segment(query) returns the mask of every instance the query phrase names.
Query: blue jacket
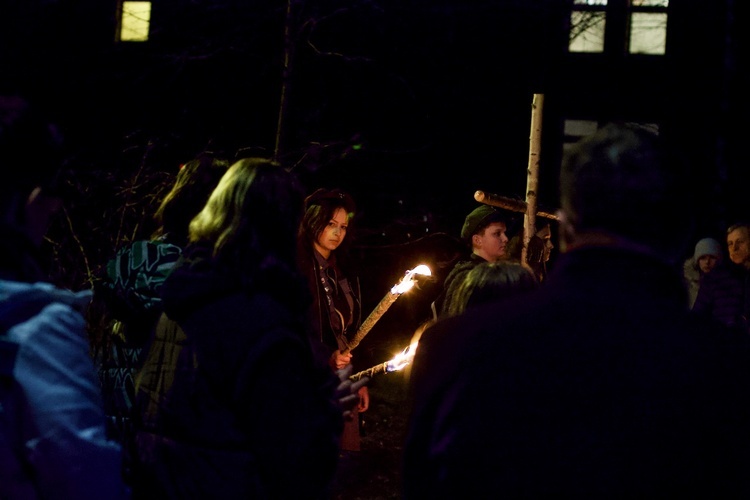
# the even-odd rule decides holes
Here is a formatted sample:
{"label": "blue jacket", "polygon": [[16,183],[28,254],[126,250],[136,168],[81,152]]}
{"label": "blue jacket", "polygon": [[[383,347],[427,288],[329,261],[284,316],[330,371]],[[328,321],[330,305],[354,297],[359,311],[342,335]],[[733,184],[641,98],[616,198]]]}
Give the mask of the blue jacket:
{"label": "blue jacket", "polygon": [[0,280],[0,332],[4,349],[5,379],[1,390],[0,433],[0,497],[7,498],[114,499],[127,497],[120,474],[121,449],[117,444],[107,440],[101,394],[89,348],[83,313],[91,298],[90,291],[75,293],[44,283],[28,283]]}

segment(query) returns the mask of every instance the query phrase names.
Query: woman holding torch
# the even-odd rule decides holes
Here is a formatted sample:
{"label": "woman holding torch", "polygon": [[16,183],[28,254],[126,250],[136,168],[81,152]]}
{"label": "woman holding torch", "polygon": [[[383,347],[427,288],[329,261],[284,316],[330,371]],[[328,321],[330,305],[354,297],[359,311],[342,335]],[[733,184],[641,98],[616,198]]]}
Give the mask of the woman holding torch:
{"label": "woman holding torch", "polygon": [[[298,244],[300,267],[307,277],[313,297],[313,303],[310,312],[313,335],[319,340],[328,358],[329,364],[333,370],[339,370],[351,363],[352,356],[348,343],[354,336],[361,322],[361,296],[358,276],[354,271],[346,251],[349,241],[346,237],[356,210],[355,204],[350,195],[338,189],[318,189],[305,199],[305,210],[298,234]],[[360,451],[359,414],[369,408],[369,396],[367,386],[358,389],[359,403],[352,411],[351,417],[346,420],[341,445],[343,451]]]}

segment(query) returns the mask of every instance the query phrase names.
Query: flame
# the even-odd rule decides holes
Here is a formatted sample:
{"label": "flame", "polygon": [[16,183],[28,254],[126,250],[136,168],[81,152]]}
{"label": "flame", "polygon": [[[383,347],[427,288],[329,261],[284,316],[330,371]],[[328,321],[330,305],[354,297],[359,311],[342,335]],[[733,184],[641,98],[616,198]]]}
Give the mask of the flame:
{"label": "flame", "polygon": [[387,373],[400,370],[410,364],[416,352],[417,342],[414,342],[405,348],[402,352],[398,354],[392,359],[386,363],[386,371]]}
{"label": "flame", "polygon": [[431,276],[431,271],[429,267],[423,264],[421,264],[415,268],[406,272],[405,276],[401,280],[401,281],[392,287],[391,294],[399,294],[399,295],[408,291],[413,287],[415,283],[414,276],[417,275]]}

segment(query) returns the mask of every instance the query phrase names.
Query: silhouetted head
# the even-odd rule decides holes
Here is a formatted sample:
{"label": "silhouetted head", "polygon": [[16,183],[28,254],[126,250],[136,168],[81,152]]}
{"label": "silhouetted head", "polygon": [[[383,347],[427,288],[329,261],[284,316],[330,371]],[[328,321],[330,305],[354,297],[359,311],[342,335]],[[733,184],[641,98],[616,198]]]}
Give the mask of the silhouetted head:
{"label": "silhouetted head", "polygon": [[154,216],[155,221],[158,227],[153,236],[154,238],[166,235],[169,241],[183,247],[187,242],[189,222],[202,210],[210,195],[229,166],[229,161],[215,156],[210,153],[204,153],[181,166],[177,174],[174,184],[162,201]]}
{"label": "silhouetted head", "polygon": [[296,269],[296,236],[302,212],[304,193],[295,176],[273,161],[262,158],[245,158],[237,161],[229,167],[210,196],[204,208],[191,222],[189,228],[189,242],[202,242],[210,246],[215,260],[219,266],[232,272],[238,272],[250,277],[265,267],[277,265]]}
{"label": "silhouetted head", "polygon": [[454,284],[456,290],[450,295],[450,302],[444,306],[447,316],[458,315],[475,306],[493,301],[500,300],[534,289],[538,286],[538,281],[530,270],[516,261],[501,261],[497,262],[483,262],[477,265],[463,275],[460,283]]}
{"label": "silhouetted head", "polygon": [[627,242],[654,252],[671,261],[681,259],[689,239],[693,221],[687,212],[687,198],[677,174],[678,165],[672,160],[657,133],[640,125],[609,123],[595,133],[580,140],[565,157],[560,173],[561,217],[561,243],[577,245],[596,236],[601,241],[608,237],[611,241]]}
{"label": "silhouetted head", "polygon": [[0,168],[3,173],[3,179],[0,183],[0,212],[5,213],[14,207],[9,206],[20,198],[24,201],[36,187],[40,187],[48,195],[57,195],[60,188],[60,175],[63,156],[63,144],[62,135],[58,127],[26,98],[19,95],[0,95]]}

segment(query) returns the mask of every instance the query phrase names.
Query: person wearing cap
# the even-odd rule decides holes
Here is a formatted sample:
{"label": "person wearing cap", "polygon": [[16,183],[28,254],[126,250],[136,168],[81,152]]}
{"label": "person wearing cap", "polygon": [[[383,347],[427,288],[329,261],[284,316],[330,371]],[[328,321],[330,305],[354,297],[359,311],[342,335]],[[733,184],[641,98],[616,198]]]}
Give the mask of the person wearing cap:
{"label": "person wearing cap", "polygon": [[305,193],[294,175],[277,163],[262,157],[243,157],[228,168],[200,212],[190,221],[188,242],[161,289],[163,311],[147,345],[143,364],[136,377],[133,422],[136,446],[132,468],[133,498],[300,498],[325,499],[337,465],[339,437],[343,426],[342,409],[336,400],[337,376],[314,356],[308,333],[307,314],[310,293],[297,266],[295,246]]}
{"label": "person wearing cap", "polygon": [[722,257],[722,252],[721,245],[718,240],[709,237],[701,239],[696,243],[693,256],[685,260],[683,267],[683,273],[688,291],[689,307],[692,308],[697,296],[702,277],[712,271]]}
{"label": "person wearing cap", "polygon": [[708,274],[702,279],[692,310],[697,313],[708,316],[726,325],[746,333],[750,333],[750,269],[750,223],[740,222],[731,225],[727,228],[726,237],[729,259],[725,262],[721,262]]}
{"label": "person wearing cap", "polygon": [[456,285],[466,273],[478,264],[484,262],[497,262],[508,258],[507,247],[509,240],[507,233],[510,220],[506,214],[489,205],[482,204],[470,212],[466,217],[460,233],[461,238],[471,251],[467,258],[458,261],[445,278],[442,291],[432,304],[433,318],[436,319],[444,314],[444,306],[450,301]]}
{"label": "person wearing cap", "polygon": [[90,355],[85,316],[92,295],[90,289],[76,292],[53,286],[41,258],[41,246],[49,224],[63,201],[59,174],[64,156],[62,138],[58,128],[27,98],[19,95],[0,95],[0,166],[7,174],[0,185],[0,498],[43,498],[116,499],[130,496],[120,476],[122,457],[120,445],[107,439],[104,407],[95,367]]}

